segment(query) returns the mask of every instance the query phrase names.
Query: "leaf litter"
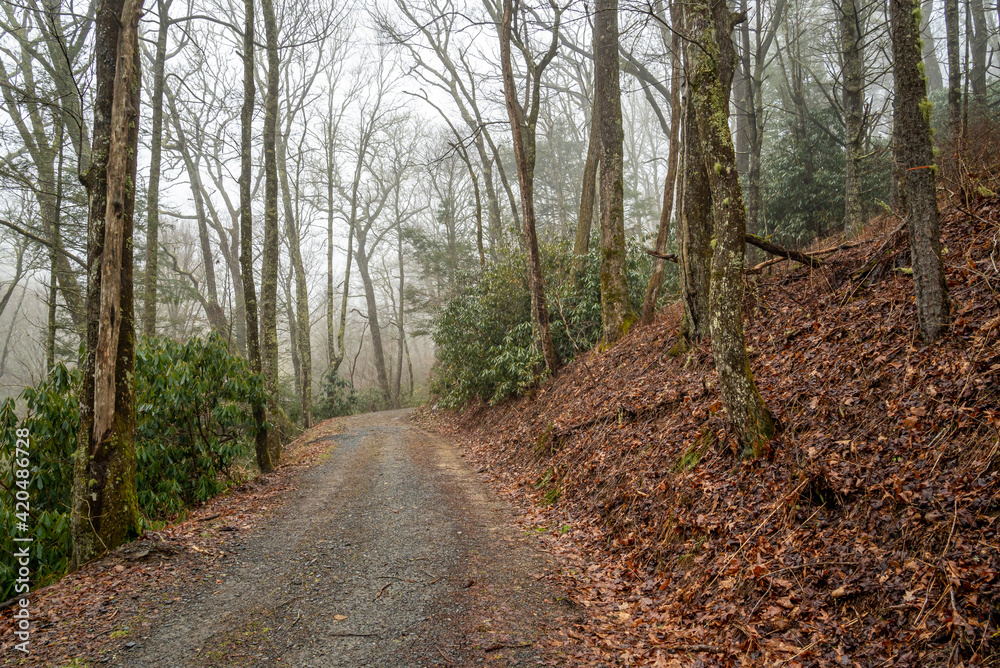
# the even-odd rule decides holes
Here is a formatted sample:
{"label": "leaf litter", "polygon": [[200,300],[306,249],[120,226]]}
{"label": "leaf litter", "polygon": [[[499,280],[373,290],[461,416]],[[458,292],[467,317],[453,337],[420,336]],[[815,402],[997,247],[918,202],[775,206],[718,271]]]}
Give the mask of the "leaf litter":
{"label": "leaf litter", "polygon": [[676,304],[607,351],[585,354],[532,394],[494,407],[476,403],[459,412],[424,409],[417,420],[467,441],[470,458],[504,497],[522,507],[522,521],[560,561],[559,581],[588,617],[549,638],[555,646],[569,639],[587,643],[575,666],[602,663],[635,666],[1000,666],[1000,436],[1000,200],[994,197],[943,210],[941,226],[952,312],[951,332],[937,344],[925,345],[918,339],[912,281],[906,235],[884,234],[899,224],[888,216],[868,230],[871,240],[829,257],[820,269],[792,268],[747,279],[745,309],[748,352],[759,389],[783,427],[761,459],[743,460],[727,430],[709,344],[671,358],[681,316]]}

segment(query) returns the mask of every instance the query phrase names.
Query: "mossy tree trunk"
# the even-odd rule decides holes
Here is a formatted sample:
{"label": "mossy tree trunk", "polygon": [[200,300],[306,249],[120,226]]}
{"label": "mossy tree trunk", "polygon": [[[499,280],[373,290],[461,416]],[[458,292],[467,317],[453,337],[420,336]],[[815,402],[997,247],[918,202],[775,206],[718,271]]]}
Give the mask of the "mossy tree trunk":
{"label": "mossy tree trunk", "polygon": [[919,8],[914,0],[892,0],[890,4],[895,85],[894,106],[894,134],[902,186],[905,190],[906,210],[919,329],[925,341],[934,341],[947,329],[949,318],[949,300],[942,262],[935,180],[936,168],[934,161],[930,123],[931,104],[926,97],[926,82],[922,66],[919,36]]}
{"label": "mossy tree trunk", "polygon": [[84,363],[84,382],[81,392],[81,417],[75,463],[71,514],[72,562],[75,568],[124,543],[138,532],[135,437],[136,426],[134,380],[135,342],[132,239],[134,208],[140,74],[138,26],[143,0],[124,0],[104,3],[97,15],[95,51],[96,80],[92,163],[82,179],[87,188],[89,204],[87,326],[87,351]]}
{"label": "mossy tree trunk", "polygon": [[729,124],[729,94],[736,56],[730,36],[732,28],[730,15],[725,0],[695,0],[687,6],[691,12],[688,18],[692,43],[689,47],[692,109],[694,113],[710,188],[714,222],[715,247],[712,261],[710,299],[710,327],[713,355],[729,423],[746,454],[759,455],[775,431],[775,423],[755,385],[746,352],[742,317],[743,273],[745,257],[746,215]]}
{"label": "mossy tree trunk", "polygon": [[864,221],[861,181],[864,150],[864,71],[863,48],[864,31],[857,0],[840,0],[839,11],[840,36],[843,61],[843,105],[846,134],[845,141],[845,207],[844,230],[846,235],[853,236],[860,232]]}
{"label": "mossy tree trunk", "polygon": [[593,29],[596,105],[601,111],[596,121],[599,129],[600,149],[601,264],[600,273],[603,337],[604,344],[611,344],[622,338],[636,318],[630,307],[626,269],[626,254],[624,224],[623,174],[623,137],[618,49],[619,39],[617,0],[596,0]]}
{"label": "mossy tree trunk", "polygon": [[[681,296],[683,311],[679,349],[684,349],[699,342],[709,336],[709,293],[712,252],[711,240],[712,232],[710,191],[699,139],[696,119],[692,105],[693,100],[689,84],[685,94],[682,109],[682,180],[681,207],[678,230],[680,260],[679,265]],[[690,45],[685,51],[691,52]]]}
{"label": "mossy tree trunk", "polygon": [[[264,207],[264,229],[260,308],[260,330],[262,366],[269,400],[268,408],[273,417],[272,422],[285,417],[277,401],[278,389],[277,292],[278,284],[279,239],[278,224],[278,185],[276,153],[279,83],[279,66],[277,24],[272,0],[261,0],[261,7],[265,30],[265,47],[267,66],[263,139],[265,196]],[[269,442],[272,464],[276,466],[280,459],[280,443],[276,434],[272,434]]]}
{"label": "mossy tree trunk", "polygon": [[[240,194],[240,263],[246,325],[246,343],[248,359],[254,373],[262,373],[262,367],[259,337],[258,308],[253,272],[252,180],[252,129],[254,102],[256,92],[254,74],[254,0],[244,0],[243,62],[244,94],[240,117],[241,125],[241,143],[239,188]],[[255,446],[257,464],[262,473],[269,473],[273,468],[268,442],[268,434],[265,404],[259,403],[252,407],[253,416],[256,427]]]}

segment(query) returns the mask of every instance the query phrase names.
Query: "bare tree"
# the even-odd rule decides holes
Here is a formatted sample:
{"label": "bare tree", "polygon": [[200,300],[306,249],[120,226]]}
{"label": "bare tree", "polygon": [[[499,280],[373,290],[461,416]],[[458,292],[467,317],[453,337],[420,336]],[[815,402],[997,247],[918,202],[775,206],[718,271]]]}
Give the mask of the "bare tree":
{"label": "bare tree", "polygon": [[[506,105],[512,131],[515,161],[518,173],[523,221],[523,238],[527,256],[533,326],[536,344],[549,373],[554,374],[558,370],[559,362],[552,340],[539,253],[533,199],[533,182],[536,151],[535,130],[537,123],[542,73],[556,55],[562,9],[553,2],[550,6],[554,15],[549,46],[544,55],[536,61],[526,32],[528,23],[523,15],[516,31],[513,26],[515,13],[513,0],[503,0],[503,9],[499,27],[500,41],[500,53]],[[526,104],[522,105],[519,101],[511,60],[511,46],[515,41],[525,60],[526,78],[525,92]]]}

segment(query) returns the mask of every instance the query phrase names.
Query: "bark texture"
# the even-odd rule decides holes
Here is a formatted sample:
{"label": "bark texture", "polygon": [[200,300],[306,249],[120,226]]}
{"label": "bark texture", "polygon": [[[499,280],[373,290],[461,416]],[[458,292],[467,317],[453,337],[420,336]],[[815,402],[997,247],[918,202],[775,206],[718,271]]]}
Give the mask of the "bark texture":
{"label": "bark texture", "polygon": [[710,269],[713,251],[711,246],[712,230],[709,184],[698,134],[697,120],[692,105],[694,100],[689,85],[684,100],[682,124],[683,134],[681,213],[679,217],[679,265],[681,296],[684,310],[682,323],[680,344],[682,348],[698,343],[709,335],[709,299]]}
{"label": "bark texture", "polygon": [[626,269],[626,255],[624,223],[623,170],[623,137],[620,83],[620,70],[618,62],[618,0],[595,0],[594,27],[595,97],[601,110],[598,122],[600,142],[601,260],[600,274],[603,335],[605,345],[613,344],[625,335],[636,318],[630,307]]}
{"label": "bark texture", "polygon": [[926,342],[934,341],[948,328],[949,300],[942,262],[935,180],[935,169],[930,124],[931,106],[926,97],[926,85],[921,63],[919,40],[919,14],[915,0],[891,0],[892,44],[894,63],[895,92],[894,99],[894,134],[898,140],[896,149],[906,197],[906,210],[919,329]]}
{"label": "bark texture", "polygon": [[138,24],[142,9],[142,0],[126,0],[104,4],[97,17],[95,55],[97,89],[94,108],[94,159],[84,178],[89,200],[87,338],[77,455],[75,460],[71,520],[74,566],[79,566],[124,543],[138,531],[135,446],[134,329],[132,236],[138,130],[139,80]]}
{"label": "bark texture", "polygon": [[[260,330],[262,366],[269,399],[268,410],[275,418],[284,417],[276,399],[278,392],[277,300],[279,245],[278,232],[278,187],[276,149],[278,115],[279,69],[277,25],[272,0],[262,0],[261,7],[265,30],[265,47],[267,66],[263,136],[264,146],[264,180],[265,184],[264,229],[260,308]],[[272,464],[276,466],[280,458],[280,444],[275,434],[269,442]]]}
{"label": "bark texture", "polygon": [[730,36],[731,17],[724,0],[696,0],[690,4],[692,101],[704,162],[710,186],[716,246],[712,262],[710,297],[710,327],[713,355],[729,423],[747,455],[759,456],[775,430],[775,422],[755,386],[746,352],[742,318],[743,270],[745,259],[746,214],[736,166],[735,152],[729,125],[729,93],[736,56]]}

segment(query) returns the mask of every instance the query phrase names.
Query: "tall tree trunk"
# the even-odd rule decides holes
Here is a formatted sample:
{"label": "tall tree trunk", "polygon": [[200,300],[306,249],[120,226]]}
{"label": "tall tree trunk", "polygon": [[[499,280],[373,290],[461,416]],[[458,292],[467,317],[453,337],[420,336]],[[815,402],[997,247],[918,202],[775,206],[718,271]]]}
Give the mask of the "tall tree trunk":
{"label": "tall tree trunk", "polygon": [[934,341],[947,329],[949,318],[949,300],[942,262],[935,180],[936,167],[934,163],[930,123],[930,105],[926,97],[926,87],[921,65],[916,0],[890,0],[895,87],[894,104],[894,133],[899,140],[898,153],[907,202],[907,219],[919,328],[925,341]]}
{"label": "tall tree trunk", "polygon": [[359,227],[355,232],[357,239],[357,246],[355,250],[355,256],[365,292],[368,321],[370,326],[376,370],[379,386],[385,403],[389,404],[391,400],[391,394],[379,319],[374,285],[370,275],[369,266],[369,259],[366,246],[367,234],[363,228]]}
{"label": "tall tree trunk", "polygon": [[303,428],[308,429],[311,425],[312,382],[311,371],[312,364],[311,349],[311,330],[306,277],[301,250],[299,231],[294,214],[287,170],[287,160],[286,139],[282,138],[278,141],[277,164],[283,200],[286,233],[295,285],[295,304],[296,338],[291,342],[297,349],[300,366],[300,381],[299,392],[300,396]]}
{"label": "tall tree trunk", "polygon": [[120,545],[138,532],[138,509],[136,483],[134,364],[134,329],[132,233],[134,209],[140,73],[138,30],[143,0],[104,3],[97,17],[95,56],[97,85],[94,108],[94,159],[84,178],[89,200],[87,338],[77,455],[75,460],[71,518],[72,560],[75,568]]}
{"label": "tall tree trunk", "polygon": [[[262,365],[259,341],[258,307],[253,272],[252,191],[252,129],[254,101],[256,95],[254,73],[254,0],[244,0],[243,67],[244,98],[241,109],[241,141],[239,189],[240,193],[240,263],[246,325],[247,356],[252,370],[255,374],[262,375]],[[251,405],[255,427],[255,451],[257,464],[261,472],[266,474],[274,469],[268,444],[269,439],[266,416],[265,402],[262,400]]]}
{"label": "tall tree trunk", "polygon": [[970,82],[972,93],[978,106],[982,106],[985,101],[986,89],[986,74],[988,43],[989,35],[986,22],[983,0],[968,0],[968,9],[972,19],[973,32],[967,35],[967,39],[970,46],[972,66],[970,74]]}
{"label": "tall tree trunk", "polygon": [[[673,28],[671,40],[671,56],[672,64],[670,98],[670,131],[667,173],[664,184],[662,205],[655,248],[660,253],[665,253],[668,239],[673,210],[674,194],[679,161],[679,139],[681,120],[680,88],[682,72],[680,56],[681,48],[678,0],[671,0],[671,23]],[[643,323],[651,323],[654,317],[662,286],[665,267],[665,260],[656,257],[645,295],[641,316]]]}
{"label": "tall tree trunk", "polygon": [[288,274],[282,279],[282,285],[285,295],[285,301],[286,319],[288,323],[290,356],[292,363],[295,386],[300,392],[301,388],[301,363],[297,343],[297,323],[295,315],[294,305],[295,299],[292,284],[292,270],[289,268]]}
{"label": "tall tree trunk", "polygon": [[159,197],[159,188],[162,159],[163,103],[167,39],[169,24],[169,9],[173,0],[158,0],[159,24],[153,66],[153,85],[151,102],[152,116],[150,167],[147,189],[147,212],[146,259],[144,283],[144,299],[142,319],[142,334],[152,337],[156,332],[157,279],[158,275]]}
{"label": "tall tree trunk", "polygon": [[945,6],[946,38],[948,57],[948,91],[949,125],[951,136],[955,141],[959,138],[961,131],[961,96],[962,71],[960,63],[959,23],[958,0],[944,0]]}
{"label": "tall tree trunk", "polygon": [[402,236],[400,232],[397,236],[397,260],[399,267],[398,308],[396,316],[398,343],[397,368],[394,391],[395,399],[394,403],[397,407],[401,406],[401,389],[402,367],[405,345],[404,312],[404,295],[405,277]]}
{"label": "tall tree trunk", "polygon": [[[278,384],[277,296],[279,243],[278,234],[278,189],[276,153],[279,83],[279,68],[277,27],[272,0],[260,0],[265,30],[265,49],[267,61],[264,126],[263,130],[265,198],[264,207],[264,231],[260,306],[261,348],[262,364],[269,401],[268,409],[276,418],[281,416],[281,409],[277,402]],[[280,443],[275,435],[270,442],[272,462],[275,466],[280,459]]]}
{"label": "tall tree trunk", "polygon": [[[61,244],[61,219],[63,192],[64,139],[64,126],[60,123],[56,123],[56,144],[59,149],[58,166],[56,172],[56,199],[55,208],[56,212],[49,252],[50,266],[50,278],[48,294],[48,321],[45,350],[46,358],[46,374],[50,373],[55,365],[55,354],[57,327],[57,307],[58,257]],[[24,252],[20,249],[17,258],[15,274],[10,284],[11,292],[22,274]],[[0,315],[9,297],[9,291],[0,305]]]}
{"label": "tall tree trunk", "polygon": [[[697,120],[693,108],[693,95],[690,81],[687,86],[682,108],[683,148],[681,173],[683,178],[678,232],[680,257],[679,268],[681,295],[684,310],[678,352],[698,343],[709,335],[709,302],[710,272],[713,252],[712,245],[711,198],[707,173],[698,136]],[[685,50],[690,58],[691,49],[686,45]]]}
{"label": "tall tree trunk", "polygon": [[863,31],[857,0],[840,0],[840,16],[841,42],[844,66],[843,75],[843,105],[846,130],[845,147],[845,206],[844,233],[850,237],[861,231],[864,221],[861,181],[861,164],[864,153],[864,80],[862,42]]}
{"label": "tall tree trunk", "polygon": [[923,49],[923,57],[928,83],[928,93],[943,89],[943,82],[940,65],[937,56],[935,44],[935,38],[931,21],[933,10],[933,0],[922,0],[922,28],[921,33]]}
{"label": "tall tree trunk", "polygon": [[589,246],[592,225],[594,218],[595,197],[598,180],[598,168],[601,155],[600,147],[598,97],[595,95],[591,117],[591,122],[588,141],[588,148],[584,166],[581,191],[581,197],[574,242],[573,253],[573,272],[576,279],[583,273]]}
{"label": "tall tree trunk", "polygon": [[[557,37],[553,41],[548,54],[534,67],[535,85],[532,91],[531,112],[527,114],[520,108],[511,62],[511,27],[513,15],[513,0],[503,0],[503,15],[500,28],[500,54],[506,106],[512,131],[515,162],[517,167],[520,190],[523,226],[523,239],[527,254],[529,281],[536,345],[543,358],[547,371],[553,375],[558,371],[559,361],[553,343],[544,288],[536,230],[536,223],[533,202],[533,181],[535,161],[535,124],[537,120],[538,98],[538,85],[541,72],[554,55]],[[558,23],[554,29],[557,36],[558,30]]]}
{"label": "tall tree trunk", "polygon": [[601,110],[598,121],[600,139],[601,261],[600,277],[604,344],[611,344],[622,338],[636,319],[630,307],[626,268],[626,255],[624,223],[623,176],[623,137],[620,84],[620,70],[618,62],[618,0],[596,0],[594,22],[595,99],[601,100],[597,105]]}
{"label": "tall tree trunk", "polygon": [[713,256],[710,301],[710,327],[713,355],[729,423],[746,454],[760,455],[775,429],[775,423],[755,385],[746,352],[742,318],[743,272],[745,261],[746,215],[736,166],[735,153],[729,128],[729,97],[735,54],[730,37],[731,19],[725,0],[694,0],[691,4],[691,67],[692,108],[695,113],[704,162],[710,185],[716,246]]}

